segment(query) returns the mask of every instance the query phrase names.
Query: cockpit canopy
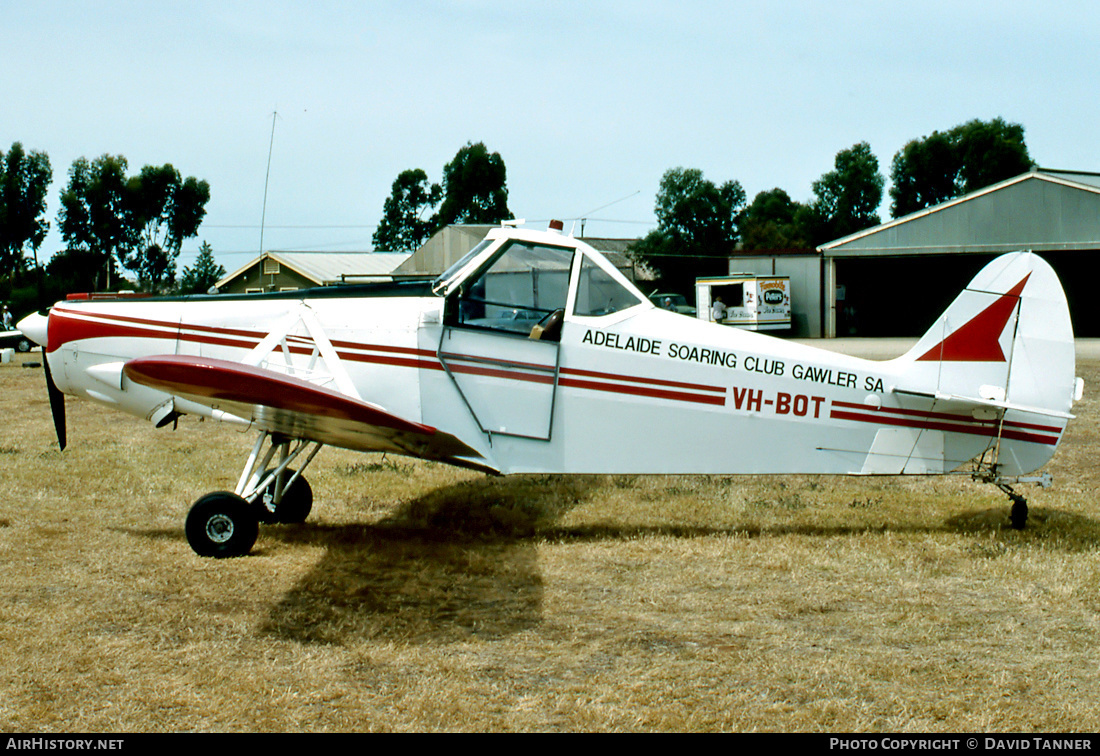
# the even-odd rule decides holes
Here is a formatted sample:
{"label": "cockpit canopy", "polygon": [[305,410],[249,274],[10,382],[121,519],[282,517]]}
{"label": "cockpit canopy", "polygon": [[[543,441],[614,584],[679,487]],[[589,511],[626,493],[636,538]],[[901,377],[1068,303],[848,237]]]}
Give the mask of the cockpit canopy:
{"label": "cockpit canopy", "polygon": [[533,327],[560,310],[572,317],[599,317],[650,304],[632,284],[600,254],[582,242],[555,234],[502,229],[495,231],[439,277],[433,284],[433,292],[448,297],[447,320],[450,325],[488,329],[528,335]]}

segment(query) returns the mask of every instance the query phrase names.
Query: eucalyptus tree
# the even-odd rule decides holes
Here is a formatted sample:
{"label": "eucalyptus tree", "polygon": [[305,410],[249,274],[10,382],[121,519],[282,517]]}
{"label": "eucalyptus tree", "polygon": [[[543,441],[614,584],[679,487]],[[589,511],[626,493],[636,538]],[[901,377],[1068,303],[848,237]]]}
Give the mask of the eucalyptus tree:
{"label": "eucalyptus tree", "polygon": [[707,180],[700,169],[678,167],[666,171],[661,180],[655,203],[657,228],[631,246],[631,254],[660,276],[662,286],[684,294],[691,288],[696,276],[727,272],[725,261],[734,249],[740,238],[738,219],[745,206],[746,195],[739,182],[731,180],[719,185]]}
{"label": "eucalyptus tree", "polygon": [[36,151],[26,152],[20,142],[14,142],[6,155],[0,150],[0,278],[6,278],[27,268],[26,249],[30,249],[37,265],[37,251],[46,237],[50,224],[44,220],[47,191],[53,177],[48,157],[45,153]]}
{"label": "eucalyptus tree", "polygon": [[439,229],[452,224],[493,224],[514,218],[507,205],[506,167],[502,157],[496,152],[490,153],[483,142],[465,144],[443,169],[442,200],[438,211],[433,219],[434,228]]}
{"label": "eucalyptus tree", "polygon": [[1026,145],[1023,125],[1006,122],[999,117],[989,121],[971,120],[944,132],[935,131],[929,136],[909,141],[893,158],[891,166],[891,216],[898,217],[932,206],[1028,171],[1033,164]]}
{"label": "eucalyptus tree", "polygon": [[811,218],[809,224],[812,240],[815,245],[880,224],[878,209],[882,201],[885,180],[880,171],[878,161],[867,142],[861,142],[837,153],[834,160],[834,169],[822,175],[812,186],[815,198],[811,206]]}
{"label": "eucalyptus tree", "polygon": [[94,161],[79,157],[70,168],[68,186],[62,194],[59,227],[69,249],[87,253],[97,260],[105,275],[104,285],[110,288],[117,264],[135,273],[143,286],[156,291],[175,279],[175,263],[183,240],[196,236],[211,194],[208,183],[192,177],[184,179],[172,165],[145,166],[137,176],[126,177],[128,163],[124,157],[105,154]]}
{"label": "eucalyptus tree", "polygon": [[132,204],[132,218],[139,240],[127,267],[137,274],[142,285],[154,291],[175,280],[175,264],[184,240],[196,236],[206,212],[204,208],[210,197],[210,185],[193,177],[183,178],[177,169],[168,163],[161,166],[145,166],[138,175],[128,181]]}
{"label": "eucalyptus tree", "polygon": [[442,187],[438,184],[430,184],[426,173],[421,169],[410,169],[400,173],[391,188],[391,194],[384,203],[382,219],[372,237],[372,244],[376,250],[391,252],[413,252],[423,244],[433,231],[433,218],[424,215],[438,205],[442,197]]}

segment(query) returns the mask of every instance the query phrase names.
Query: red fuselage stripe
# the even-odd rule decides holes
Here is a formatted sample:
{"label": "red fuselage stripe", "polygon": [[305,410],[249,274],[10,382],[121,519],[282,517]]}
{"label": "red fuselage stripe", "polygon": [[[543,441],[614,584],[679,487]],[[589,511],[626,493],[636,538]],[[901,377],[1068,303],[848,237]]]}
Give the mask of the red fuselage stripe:
{"label": "red fuselage stripe", "polygon": [[[100,313],[85,313],[55,307],[51,313],[50,340],[51,351],[69,342],[93,338],[150,338],[249,349],[259,343],[265,335],[254,331],[190,324],[170,325],[162,321]],[[725,405],[725,389],[721,387],[562,367],[558,383],[566,387],[721,406]],[[353,362],[432,370],[444,370],[434,351],[387,345],[375,345],[339,340],[331,342],[342,358]],[[551,369],[547,366],[500,361],[500,367],[471,364],[449,364],[451,372],[553,385],[552,374],[523,372],[515,367]],[[292,335],[287,338],[287,349],[294,354],[312,354],[312,339]],[[695,394],[688,391],[713,392],[717,395]],[[564,377],[568,375],[582,376],[596,380]],[[644,386],[623,385],[628,383],[648,384]],[[459,361],[468,356],[454,355]],[[381,352],[386,354],[367,354],[362,352]],[[161,326],[157,330],[146,326]],[[690,391],[668,390],[682,388]]]}
{"label": "red fuselage stripe", "polygon": [[[879,425],[887,425],[993,437],[997,435],[997,428],[992,425],[965,425],[927,420],[923,421],[909,418],[878,414],[867,414],[831,409],[829,418],[869,423]],[[1048,436],[1003,429],[1000,434],[1002,438],[1046,445],[1056,445],[1060,436]]]}
{"label": "red fuselage stripe", "polygon": [[594,371],[563,367],[560,372],[564,374],[618,381],[645,383],[658,386],[713,392],[724,395],[727,390],[723,387],[664,380]]}
{"label": "red fuselage stripe", "polygon": [[639,386],[605,383],[561,377],[558,384],[565,387],[585,389],[624,394],[682,401],[720,406],[724,406],[726,401],[725,396],[717,396],[693,394],[659,389],[653,389]]}
{"label": "red fuselage stripe", "polygon": [[[884,407],[876,408],[862,404],[856,404],[833,400],[832,406],[864,413],[880,413],[901,415],[930,420],[942,420],[981,426],[996,427],[998,419],[979,420],[968,415],[934,412],[922,410]],[[1060,434],[1063,429],[1056,426],[1042,425],[1005,420],[1003,425],[1008,427],[1033,430],[1048,433]]]}

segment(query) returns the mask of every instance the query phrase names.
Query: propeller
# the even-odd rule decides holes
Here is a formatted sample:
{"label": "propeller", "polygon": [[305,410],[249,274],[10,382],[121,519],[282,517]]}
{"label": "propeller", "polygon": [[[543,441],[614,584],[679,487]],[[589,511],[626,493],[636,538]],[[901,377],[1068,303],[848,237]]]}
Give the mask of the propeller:
{"label": "propeller", "polygon": [[64,450],[67,444],[65,402],[64,395],[57,387],[52,377],[48,356],[45,352],[46,347],[43,345],[43,363],[46,380],[50,406],[60,450]]}
{"label": "propeller", "polygon": [[32,313],[18,323],[17,328],[26,336],[36,343],[42,346],[43,354],[43,365],[46,378],[47,390],[55,429],[60,449],[64,450],[67,443],[65,405],[64,396],[53,379],[49,363],[48,344],[48,316],[40,313]]}

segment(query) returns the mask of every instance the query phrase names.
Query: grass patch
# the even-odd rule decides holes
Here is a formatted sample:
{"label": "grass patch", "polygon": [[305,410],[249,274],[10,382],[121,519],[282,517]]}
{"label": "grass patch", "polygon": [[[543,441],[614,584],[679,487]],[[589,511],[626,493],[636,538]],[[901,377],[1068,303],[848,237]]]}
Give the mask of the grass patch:
{"label": "grass patch", "polygon": [[[175,431],[70,399],[68,450],[58,453],[40,371],[0,368],[0,409],[11,421],[0,434],[0,646],[0,727],[9,732],[308,731],[1095,731],[1100,728],[1100,516],[1097,503],[1100,412],[1090,392],[1079,405],[1062,448],[1049,467],[1055,487],[1028,491],[1033,514],[1028,530],[1010,530],[1006,497],[966,478],[881,478],[622,476],[521,476],[501,479],[414,460],[325,449],[308,472],[316,497],[315,513],[305,525],[264,527],[251,557],[223,562],[196,558],[183,537],[183,519],[192,502],[208,490],[232,488],[253,439],[224,427],[183,418]],[[1100,364],[1079,365],[1088,387],[1100,386]]]}

